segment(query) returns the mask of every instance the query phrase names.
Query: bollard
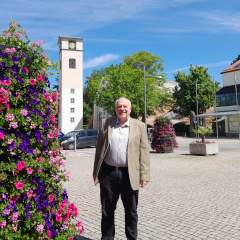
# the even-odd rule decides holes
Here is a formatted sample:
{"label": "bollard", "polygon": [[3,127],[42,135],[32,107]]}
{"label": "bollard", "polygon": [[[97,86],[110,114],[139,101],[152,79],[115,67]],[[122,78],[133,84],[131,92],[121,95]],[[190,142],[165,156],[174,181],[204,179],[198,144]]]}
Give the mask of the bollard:
{"label": "bollard", "polygon": [[74,152],[76,152],[76,134],[74,137]]}

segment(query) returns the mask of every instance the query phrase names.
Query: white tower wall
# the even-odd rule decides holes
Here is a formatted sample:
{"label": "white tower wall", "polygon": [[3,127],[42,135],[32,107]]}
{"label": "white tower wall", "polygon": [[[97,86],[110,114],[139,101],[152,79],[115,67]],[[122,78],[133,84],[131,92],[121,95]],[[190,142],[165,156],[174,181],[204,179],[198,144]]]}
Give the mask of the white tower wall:
{"label": "white tower wall", "polygon": [[[60,92],[59,103],[58,126],[62,131],[65,134],[70,131],[84,128],[83,127],[83,43],[81,38],[59,37],[58,43],[59,45],[59,62],[60,66],[59,85],[59,94]],[[70,47],[69,43],[75,43],[75,46],[71,48]],[[75,64],[70,64],[71,59],[75,61]]]}

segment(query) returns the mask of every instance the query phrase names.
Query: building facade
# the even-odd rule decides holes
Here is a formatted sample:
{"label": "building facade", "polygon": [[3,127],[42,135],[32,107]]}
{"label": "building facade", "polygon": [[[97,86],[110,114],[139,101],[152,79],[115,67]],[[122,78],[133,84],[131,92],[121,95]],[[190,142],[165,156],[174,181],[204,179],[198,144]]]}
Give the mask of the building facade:
{"label": "building facade", "polygon": [[216,132],[223,132],[223,135],[230,137],[240,136],[240,106],[239,108],[240,100],[240,60],[239,60],[226,69],[221,72],[223,79],[223,86],[216,94],[216,107],[214,113],[199,114],[198,117],[206,118],[211,116],[215,118],[216,128]]}
{"label": "building facade", "polygon": [[79,38],[63,37],[59,36],[58,42],[59,46],[59,64],[60,68],[59,81],[59,103],[58,122],[58,126],[64,134],[68,133],[69,131],[81,129],[83,128],[83,39]]}

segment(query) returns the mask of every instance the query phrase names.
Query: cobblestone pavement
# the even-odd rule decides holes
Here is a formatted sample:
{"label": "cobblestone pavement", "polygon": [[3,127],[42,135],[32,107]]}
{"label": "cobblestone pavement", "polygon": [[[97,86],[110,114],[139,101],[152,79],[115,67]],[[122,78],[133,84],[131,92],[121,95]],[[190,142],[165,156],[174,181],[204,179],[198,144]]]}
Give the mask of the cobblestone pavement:
{"label": "cobblestone pavement", "polygon": [[[138,208],[139,218],[138,230],[139,229],[138,240],[240,240],[240,157],[240,142],[236,139],[226,139],[218,140],[221,154],[210,156],[193,156],[186,150],[188,145],[193,139],[177,137],[179,148],[172,153],[156,153],[151,150],[151,181],[145,188],[140,190],[139,204]],[[75,238],[81,240],[99,240],[101,236],[100,232],[101,210],[99,195],[99,185],[94,186],[92,176],[92,170],[94,158],[95,148],[89,148],[85,149],[79,149],[75,152],[70,150],[70,155],[67,159],[66,169],[71,172],[70,181],[64,184],[69,194],[70,201],[76,204],[79,210],[79,215],[78,220],[82,221],[85,229],[85,235]],[[124,231],[124,215],[121,200],[119,200],[116,212],[116,232],[115,239],[119,240],[126,239]],[[222,147],[230,147],[225,151],[221,151]]]}

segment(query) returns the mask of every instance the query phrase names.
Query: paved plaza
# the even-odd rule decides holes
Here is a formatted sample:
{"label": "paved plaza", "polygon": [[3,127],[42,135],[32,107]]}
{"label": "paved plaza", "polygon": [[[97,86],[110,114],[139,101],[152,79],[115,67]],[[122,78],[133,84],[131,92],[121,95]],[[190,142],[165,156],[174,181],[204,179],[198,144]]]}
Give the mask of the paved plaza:
{"label": "paved plaza", "polygon": [[[214,141],[219,143],[220,154],[211,156],[194,156],[189,154],[188,144],[195,139],[180,137],[176,137],[180,147],[172,153],[156,153],[151,150],[151,181],[144,189],[140,189],[139,206],[138,204],[139,221],[138,228],[139,232],[138,237],[139,240],[235,240],[240,240],[240,141],[237,139],[220,139]],[[99,193],[99,185],[95,186],[92,177],[92,172],[95,150],[95,148],[86,148],[75,151],[69,151],[70,155],[66,161],[66,165],[67,171],[71,171],[70,181],[64,184],[67,189],[70,201],[76,204],[79,210],[79,215],[78,220],[82,221],[85,229],[84,235],[75,238],[81,240],[99,240],[101,236],[100,232],[101,212]],[[124,214],[122,205],[120,199],[116,212],[116,231],[115,240],[126,239],[124,229]]]}

